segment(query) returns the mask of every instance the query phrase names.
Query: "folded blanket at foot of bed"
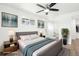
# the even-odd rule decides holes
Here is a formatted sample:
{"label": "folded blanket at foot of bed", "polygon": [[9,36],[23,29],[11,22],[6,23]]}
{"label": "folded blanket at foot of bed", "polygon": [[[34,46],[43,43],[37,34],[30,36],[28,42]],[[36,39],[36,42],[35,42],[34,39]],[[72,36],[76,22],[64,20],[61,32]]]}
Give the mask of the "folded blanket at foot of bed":
{"label": "folded blanket at foot of bed", "polygon": [[47,38],[45,38],[45,40],[40,41],[29,45],[24,48],[23,53],[24,56],[32,56],[33,52],[47,44],[53,41],[54,41],[54,40]]}

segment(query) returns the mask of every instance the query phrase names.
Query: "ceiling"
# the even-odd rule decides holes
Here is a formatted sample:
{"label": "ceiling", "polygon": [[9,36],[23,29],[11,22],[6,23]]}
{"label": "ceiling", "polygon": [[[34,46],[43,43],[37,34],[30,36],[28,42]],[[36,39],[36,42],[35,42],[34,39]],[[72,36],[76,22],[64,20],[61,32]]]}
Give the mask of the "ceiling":
{"label": "ceiling", "polygon": [[[52,7],[55,8],[59,9],[59,11],[57,12],[53,11],[49,11],[49,15],[51,15],[55,17],[59,15],[71,12],[79,11],[79,3],[58,3],[54,6]],[[35,13],[40,10],[42,10],[42,8],[37,6],[36,3],[4,3],[4,5],[7,5],[13,7],[18,8],[25,11],[29,11],[33,13]],[[41,13],[36,13],[40,15],[45,15],[45,13],[43,12],[39,12]],[[47,3],[38,3],[45,6]]]}

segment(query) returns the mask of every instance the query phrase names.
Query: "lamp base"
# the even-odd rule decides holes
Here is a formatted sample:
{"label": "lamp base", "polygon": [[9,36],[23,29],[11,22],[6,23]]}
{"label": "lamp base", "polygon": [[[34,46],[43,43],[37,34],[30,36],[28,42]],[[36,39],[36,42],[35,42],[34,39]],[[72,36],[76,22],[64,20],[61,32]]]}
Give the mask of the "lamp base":
{"label": "lamp base", "polygon": [[13,42],[13,38],[10,38],[10,42],[12,43]]}

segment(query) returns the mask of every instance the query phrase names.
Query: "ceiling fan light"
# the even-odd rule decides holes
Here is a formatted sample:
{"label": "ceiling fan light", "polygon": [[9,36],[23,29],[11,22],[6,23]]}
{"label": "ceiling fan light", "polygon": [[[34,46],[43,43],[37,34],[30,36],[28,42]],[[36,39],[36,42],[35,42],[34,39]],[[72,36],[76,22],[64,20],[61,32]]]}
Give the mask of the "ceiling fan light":
{"label": "ceiling fan light", "polygon": [[49,12],[49,10],[47,9],[45,10],[43,11],[45,12]]}

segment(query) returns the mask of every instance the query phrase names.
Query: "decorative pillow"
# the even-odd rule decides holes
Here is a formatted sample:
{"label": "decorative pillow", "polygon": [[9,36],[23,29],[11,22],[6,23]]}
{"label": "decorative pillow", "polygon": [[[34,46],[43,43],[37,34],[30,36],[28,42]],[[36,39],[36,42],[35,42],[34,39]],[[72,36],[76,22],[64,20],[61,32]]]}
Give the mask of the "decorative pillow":
{"label": "decorative pillow", "polygon": [[23,35],[25,36],[20,36],[21,40],[30,40],[30,38],[31,40],[30,35]]}
{"label": "decorative pillow", "polygon": [[55,37],[50,35],[46,35],[46,38],[49,38],[54,40],[55,39],[57,38]]}
{"label": "decorative pillow", "polygon": [[35,39],[39,37],[38,35],[34,34],[35,35],[30,35],[31,39]]}

